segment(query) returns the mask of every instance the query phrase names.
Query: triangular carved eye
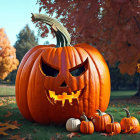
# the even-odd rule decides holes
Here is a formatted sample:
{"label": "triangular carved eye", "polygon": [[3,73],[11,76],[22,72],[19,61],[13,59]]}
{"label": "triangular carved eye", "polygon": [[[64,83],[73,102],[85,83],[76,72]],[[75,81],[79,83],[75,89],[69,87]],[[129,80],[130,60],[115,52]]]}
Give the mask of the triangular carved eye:
{"label": "triangular carved eye", "polygon": [[59,70],[56,69],[51,66],[45,62],[43,61],[45,60],[41,59],[41,68],[43,73],[47,76],[57,77],[58,73],[59,75]]}
{"label": "triangular carved eye", "polygon": [[85,62],[81,63],[83,64],[77,65],[77,66],[70,69],[69,72],[70,72],[72,76],[79,76],[83,74],[87,69],[88,61],[88,59],[86,59]]}

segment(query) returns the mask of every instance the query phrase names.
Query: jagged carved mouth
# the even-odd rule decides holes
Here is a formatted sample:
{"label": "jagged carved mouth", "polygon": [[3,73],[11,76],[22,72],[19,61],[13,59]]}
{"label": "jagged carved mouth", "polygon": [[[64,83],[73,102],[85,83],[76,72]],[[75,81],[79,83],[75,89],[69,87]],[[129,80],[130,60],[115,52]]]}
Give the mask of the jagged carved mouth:
{"label": "jagged carved mouth", "polygon": [[68,94],[65,92],[64,92],[61,94],[57,95],[55,91],[48,90],[46,91],[46,95],[49,101],[54,105],[58,102],[62,102],[62,106],[64,106],[66,101],[67,100],[68,100],[70,105],[73,105],[73,101],[76,100],[79,105],[80,96],[81,97],[85,88],[83,88],[83,89],[75,91],[72,92]]}

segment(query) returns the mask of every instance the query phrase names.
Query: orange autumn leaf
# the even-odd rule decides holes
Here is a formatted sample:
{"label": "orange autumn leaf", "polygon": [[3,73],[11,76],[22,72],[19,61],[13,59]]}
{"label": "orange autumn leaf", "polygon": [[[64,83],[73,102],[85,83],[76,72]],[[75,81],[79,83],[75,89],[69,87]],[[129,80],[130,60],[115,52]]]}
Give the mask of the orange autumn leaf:
{"label": "orange autumn leaf", "polygon": [[4,123],[0,122],[0,127],[7,126],[9,122]]}
{"label": "orange autumn leaf", "polygon": [[9,134],[4,131],[11,129],[13,130],[14,129],[18,129],[20,128],[14,125],[8,123],[10,122],[5,122],[7,123],[0,123],[0,135],[7,135]]}
{"label": "orange autumn leaf", "polygon": [[4,135],[4,136],[9,134],[5,132],[7,129],[7,127],[3,127],[1,128],[0,129],[0,135]]}
{"label": "orange autumn leaf", "polygon": [[1,102],[0,105],[1,106],[4,104]]}
{"label": "orange autumn leaf", "polygon": [[9,138],[7,139],[12,140],[26,140],[25,136],[24,138],[19,137],[21,136],[19,135],[14,135]]}
{"label": "orange autumn leaf", "polygon": [[7,139],[14,140],[19,140],[20,138],[20,136],[18,135],[14,135],[9,138]]}
{"label": "orange autumn leaf", "polygon": [[12,122],[11,123],[11,124],[17,126],[18,127],[22,125],[23,124],[19,124],[18,121],[14,121]]}
{"label": "orange autumn leaf", "polygon": [[3,131],[2,132],[0,128],[0,135],[1,135],[5,136],[9,134],[7,133]]}
{"label": "orange autumn leaf", "polygon": [[7,129],[18,129],[20,128],[16,126],[11,124],[9,124],[5,127],[7,127]]}
{"label": "orange autumn leaf", "polygon": [[67,137],[71,138],[70,139],[75,136],[80,137],[79,133],[77,132],[72,132],[69,134],[67,134]]}
{"label": "orange autumn leaf", "polygon": [[109,133],[100,133],[101,136],[112,136],[116,134],[113,132],[111,133],[107,134]]}
{"label": "orange autumn leaf", "polygon": [[6,118],[11,116],[12,114],[9,110],[8,113],[3,117],[7,117]]}

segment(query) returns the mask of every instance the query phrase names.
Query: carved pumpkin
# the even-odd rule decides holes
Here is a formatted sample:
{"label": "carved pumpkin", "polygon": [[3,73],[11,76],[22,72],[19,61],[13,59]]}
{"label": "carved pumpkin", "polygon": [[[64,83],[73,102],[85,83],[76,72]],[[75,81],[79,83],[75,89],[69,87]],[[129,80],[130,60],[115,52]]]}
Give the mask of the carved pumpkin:
{"label": "carved pumpkin", "polygon": [[57,39],[57,45],[40,45],[33,48],[25,55],[20,65],[17,73],[16,82],[16,98],[17,104],[23,116],[29,120],[33,120],[40,123],[47,124],[51,122],[58,123],[66,122],[67,119],[71,118],[79,118],[81,113],[84,111],[87,117],[92,117],[98,108],[103,111],[107,109],[110,97],[110,76],[108,68],[106,63],[104,59],[97,49],[87,44],[83,43],[72,46],[70,46],[69,39],[70,41],[68,32],[63,32],[61,28],[66,29],[62,26],[60,29],[60,24],[56,23],[57,21],[53,19],[47,21],[48,17],[40,14],[33,15],[34,20],[42,20],[47,23],[51,25],[55,25],[57,26],[52,26],[55,31]]}
{"label": "carved pumpkin", "polygon": [[66,123],[66,127],[67,131],[71,131],[71,132],[75,131],[79,131],[80,130],[80,126],[81,122],[79,119],[71,118],[69,119],[68,119]]}
{"label": "carved pumpkin", "polygon": [[111,119],[109,115],[103,112],[101,112],[98,108],[97,112],[99,113],[97,113],[93,116],[92,121],[93,122],[95,131],[100,132],[104,132],[106,128],[106,125],[109,123],[111,123]]}
{"label": "carved pumpkin", "polygon": [[114,119],[112,115],[108,113],[110,115],[111,119],[111,123],[108,123],[106,126],[106,132],[113,135],[118,134],[121,132],[121,126],[119,122],[114,122]]}
{"label": "carved pumpkin", "polygon": [[93,121],[89,121],[86,116],[84,112],[83,115],[80,117],[85,120],[81,122],[80,128],[80,132],[84,134],[93,134],[94,130],[94,126],[92,122]]}
{"label": "carved pumpkin", "polygon": [[130,115],[130,111],[129,113],[128,109],[124,108],[123,110],[125,110],[127,114],[127,117],[123,118],[120,123],[121,124],[122,132],[124,133],[128,133],[132,134],[137,133],[140,131],[140,126],[139,122],[135,117],[131,117]]}

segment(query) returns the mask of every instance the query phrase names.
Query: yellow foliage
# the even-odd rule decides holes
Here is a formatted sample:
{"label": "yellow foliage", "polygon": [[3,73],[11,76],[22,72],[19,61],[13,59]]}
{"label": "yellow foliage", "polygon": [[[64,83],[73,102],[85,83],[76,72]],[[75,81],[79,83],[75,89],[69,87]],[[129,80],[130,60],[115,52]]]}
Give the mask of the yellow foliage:
{"label": "yellow foliage", "polygon": [[19,63],[19,62],[16,58],[16,49],[10,45],[10,43],[7,36],[4,31],[4,29],[0,29],[0,79],[5,79],[9,73],[13,71],[14,70],[16,70]]}

